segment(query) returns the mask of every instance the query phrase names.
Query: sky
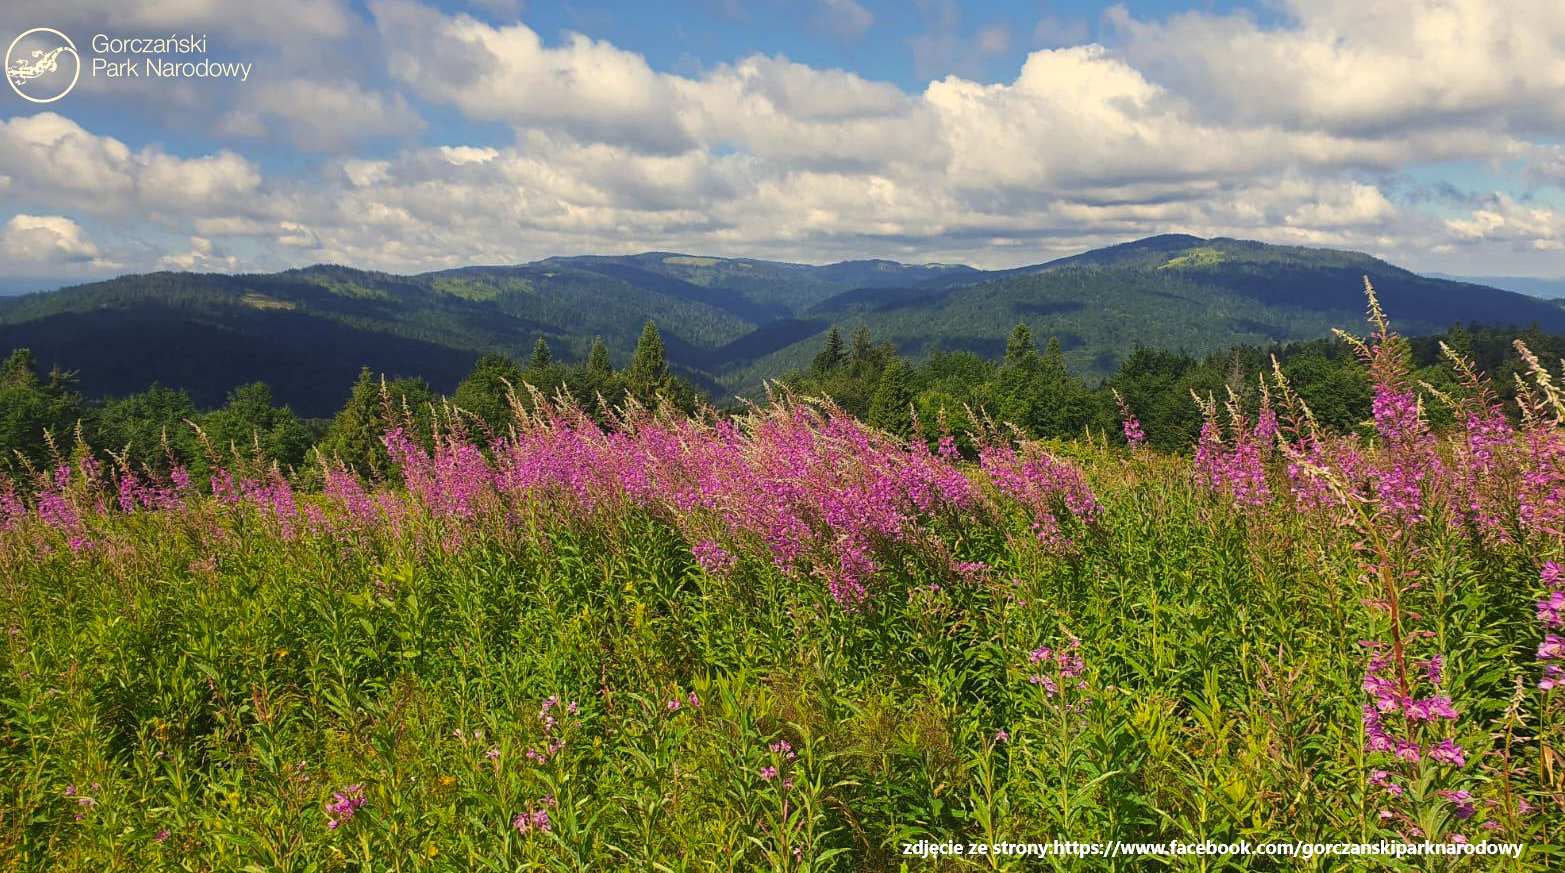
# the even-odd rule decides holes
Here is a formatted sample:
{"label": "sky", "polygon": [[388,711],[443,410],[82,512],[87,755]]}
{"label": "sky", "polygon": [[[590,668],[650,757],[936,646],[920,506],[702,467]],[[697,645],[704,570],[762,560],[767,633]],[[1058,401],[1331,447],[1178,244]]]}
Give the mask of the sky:
{"label": "sky", "polygon": [[[1177,0],[1107,4],[1085,0],[686,0],[662,3],[518,0],[14,0],[0,7],[0,46],[33,28],[49,27],[71,40],[78,57],[17,86],[25,94],[52,97],[76,71],[76,85],[59,100],[39,104],[0,88],[0,278],[78,279],[152,270],[268,271],[323,262],[404,273],[574,254],[664,251],[822,263],[865,257],[1010,268],[1150,235],[1177,232],[1366,251],[1417,271],[1506,276],[1565,276],[1565,4],[1555,0]],[[61,44],[53,33],[34,33],[12,46],[8,68]],[[172,36],[201,38],[191,47],[101,43]],[[150,76],[147,64],[184,64],[180,76]],[[223,76],[188,75],[200,61],[218,64]]]}

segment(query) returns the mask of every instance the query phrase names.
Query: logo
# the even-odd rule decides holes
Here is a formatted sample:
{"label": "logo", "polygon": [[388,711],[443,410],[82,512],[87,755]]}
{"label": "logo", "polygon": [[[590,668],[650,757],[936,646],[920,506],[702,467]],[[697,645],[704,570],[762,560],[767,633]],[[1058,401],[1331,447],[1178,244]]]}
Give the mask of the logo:
{"label": "logo", "polygon": [[81,65],[80,58],[71,40],[61,32],[48,28],[35,28],[18,36],[9,47],[5,59],[7,80],[12,89],[24,99],[36,103],[48,103],[58,100],[71,91],[78,79]]}

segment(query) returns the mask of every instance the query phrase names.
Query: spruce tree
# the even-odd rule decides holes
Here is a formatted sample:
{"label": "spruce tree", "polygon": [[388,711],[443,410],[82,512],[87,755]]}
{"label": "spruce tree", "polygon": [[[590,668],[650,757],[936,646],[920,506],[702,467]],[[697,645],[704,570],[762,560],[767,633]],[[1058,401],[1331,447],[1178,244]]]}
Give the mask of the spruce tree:
{"label": "spruce tree", "polygon": [[648,320],[635,350],[631,366],[627,372],[627,386],[637,399],[649,404],[655,402],[659,392],[667,387],[668,371],[663,344],[659,333],[653,321]]}
{"label": "spruce tree", "polygon": [[601,337],[595,337],[587,360],[586,369],[590,375],[601,378],[614,375],[609,352]]}
{"label": "spruce tree", "polygon": [[525,399],[524,374],[520,367],[508,357],[497,353],[490,353],[479,358],[472,370],[460,383],[452,397],[454,404],[460,409],[475,416],[496,433],[504,433],[512,417],[509,396],[513,390]]}
{"label": "spruce tree", "polygon": [[541,336],[535,341],[530,367],[535,370],[547,370],[552,364],[552,354],[546,340]]}
{"label": "spruce tree", "polygon": [[824,346],[814,359],[812,366],[813,371],[818,374],[828,373],[834,371],[842,366],[846,359],[843,341],[838,328],[834,325],[829,332]]}
{"label": "spruce tree", "polygon": [[1037,361],[1037,354],[1030,328],[1024,323],[1019,322],[1013,329],[1008,340],[1005,354],[1004,365],[1009,368],[1028,367]]}
{"label": "spruce tree", "polygon": [[905,439],[912,435],[911,409],[915,398],[910,367],[901,358],[897,358],[885,368],[870,405],[869,424]]}
{"label": "spruce tree", "polygon": [[877,367],[876,352],[869,330],[862,325],[856,329],[851,342],[850,362],[855,375],[861,375],[864,371]]}
{"label": "spruce tree", "polygon": [[[375,377],[367,367],[362,370],[347,403],[334,417],[320,448],[329,458],[334,457],[361,474],[378,478],[389,477],[393,472],[383,438],[393,428],[403,428],[412,439],[428,448],[433,430],[432,406],[440,399],[423,379],[415,377],[387,381]],[[281,411],[291,418],[293,414],[285,407]]]}
{"label": "spruce tree", "polygon": [[71,376],[56,369],[45,379],[39,379],[36,362],[28,350],[18,348],[0,368],[0,468],[26,466],[21,459],[35,466],[47,463],[51,459],[45,432],[53,436],[62,450],[69,450],[72,430],[85,412],[83,400],[73,388]]}

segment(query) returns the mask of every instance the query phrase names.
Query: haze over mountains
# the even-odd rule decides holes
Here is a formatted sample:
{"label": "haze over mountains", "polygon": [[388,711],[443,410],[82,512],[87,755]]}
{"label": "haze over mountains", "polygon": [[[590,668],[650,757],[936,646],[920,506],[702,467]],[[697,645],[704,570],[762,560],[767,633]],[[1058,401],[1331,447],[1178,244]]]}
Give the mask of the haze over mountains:
{"label": "haze over mountains", "polygon": [[1089,378],[1105,376],[1138,344],[1195,352],[1324,336],[1333,328],[1362,326],[1362,276],[1369,276],[1398,329],[1407,334],[1438,332],[1457,322],[1526,326],[1565,333],[1565,309],[1553,302],[1476,284],[1423,277],[1360,253],[1166,234],[1011,271],[982,271],[962,266],[860,260],[819,266],[665,253],[551,258],[517,266],[473,267],[407,276],[321,265],[262,276],[153,272],[0,301],[0,351],[29,346],[42,364],[75,369],[88,394],[128,394],[159,383],[188,390],[199,405],[216,405],[234,385],[261,379],[303,415],[326,415],[338,407],[362,365],[392,375],[422,375],[438,390],[450,390],[480,354],[496,350],[524,360],[538,336],[546,338],[558,358],[581,360],[596,335],[605,339],[619,366],[627,361],[646,318],[657,321],[673,366],[719,399],[760,394],[764,380],[807,365],[828,327],[861,325],[915,358],[940,347],[998,358],[1013,324],[1026,320],[1040,340],[1057,337],[1073,370]]}
{"label": "haze over mountains", "polygon": [[1556,299],[1565,298],[1565,277],[1554,278],[1505,276],[1461,276],[1439,273],[1430,273],[1432,277],[1485,285],[1545,299]]}

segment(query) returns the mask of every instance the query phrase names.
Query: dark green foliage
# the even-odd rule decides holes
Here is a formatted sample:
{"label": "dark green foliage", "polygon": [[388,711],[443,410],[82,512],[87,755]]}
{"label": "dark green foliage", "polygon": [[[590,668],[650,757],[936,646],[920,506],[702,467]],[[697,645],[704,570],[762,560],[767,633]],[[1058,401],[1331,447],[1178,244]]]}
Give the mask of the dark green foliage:
{"label": "dark green foliage", "polygon": [[668,373],[664,347],[659,333],[654,322],[648,319],[637,345],[627,376],[632,391],[644,394],[648,396],[660,386]]}
{"label": "dark green foliage", "polygon": [[497,353],[491,353],[480,357],[469,374],[458,386],[452,397],[453,403],[461,410],[474,416],[479,426],[493,433],[503,432],[511,419],[512,411],[508,397],[512,391],[521,391],[524,383],[524,371],[508,357]]}
{"label": "dark green foliage", "polygon": [[401,379],[386,381],[383,376],[378,378],[367,368],[362,370],[345,406],[333,419],[320,448],[327,457],[342,461],[346,466],[364,476],[382,479],[390,474],[391,464],[384,440],[385,433],[394,428],[404,428],[416,442],[429,446],[433,437],[436,395],[422,379]]}
{"label": "dark green foliage", "polygon": [[675,377],[670,373],[661,336],[653,321],[647,320],[630,366],[622,375],[624,395],[646,406],[655,406],[664,401],[683,411],[693,411],[698,403],[698,398],[692,386],[685,380]]}
{"label": "dark green foliage", "polygon": [[818,375],[832,372],[843,366],[846,361],[844,345],[838,328],[834,325],[829,331],[824,345],[812,363],[812,372]]}
{"label": "dark green foliage", "polygon": [[290,407],[274,405],[271,389],[265,383],[255,383],[234,389],[223,407],[202,417],[200,426],[218,463],[225,465],[230,457],[275,463],[285,470],[299,466],[305,459],[312,442],[310,435]]}
{"label": "dark green foliage", "polygon": [[1351,355],[1345,352],[1329,359],[1320,349],[1312,348],[1301,354],[1289,357],[1282,370],[1290,385],[1308,405],[1319,423],[1337,432],[1350,432],[1367,420],[1373,393],[1371,381],[1364,367]]}
{"label": "dark green foliage", "polygon": [[136,470],[166,471],[172,464],[188,464],[200,454],[191,423],[199,420],[199,415],[190,397],[185,392],[155,384],[145,392],[105,402],[94,417],[91,442],[97,448],[121,456]]}
{"label": "dark green foliage", "polygon": [[57,446],[70,450],[70,430],[79,419],[81,408],[79,397],[71,390],[69,378],[56,369],[45,381],[38,378],[31,358],[26,350],[17,350],[0,370],[0,445],[8,449],[0,465],[9,468],[39,467],[49,460],[48,442],[51,437]]}
{"label": "dark green foliage", "polygon": [[911,368],[900,357],[885,368],[873,397],[868,418],[869,424],[904,438],[912,436],[912,414],[915,398],[913,389]]}
{"label": "dark green foliage", "polygon": [[1004,365],[1009,368],[1029,368],[1035,366],[1037,362],[1037,354],[1030,328],[1024,323],[1018,323],[1013,329],[1007,342],[1004,360]]}
{"label": "dark green foliage", "polygon": [[553,363],[552,354],[546,341],[543,337],[539,337],[534,344],[530,366],[533,370],[545,370],[551,367]]}
{"label": "dark green foliage", "polygon": [[613,369],[608,349],[601,337],[595,337],[587,360],[586,369],[589,375],[596,378],[606,378],[613,375]]}
{"label": "dark green foliage", "polygon": [[44,466],[51,460],[47,437],[52,437],[60,450],[68,456],[74,443],[73,430],[83,414],[83,402],[74,389],[71,375],[56,368],[43,378],[39,377],[34,359],[28,349],[17,349],[0,367],[0,447],[4,456],[0,460],[0,470]]}

